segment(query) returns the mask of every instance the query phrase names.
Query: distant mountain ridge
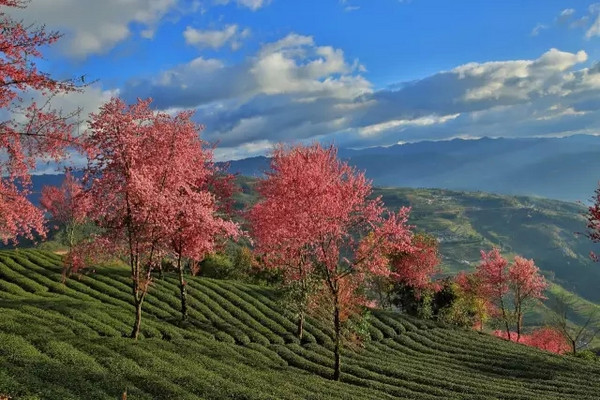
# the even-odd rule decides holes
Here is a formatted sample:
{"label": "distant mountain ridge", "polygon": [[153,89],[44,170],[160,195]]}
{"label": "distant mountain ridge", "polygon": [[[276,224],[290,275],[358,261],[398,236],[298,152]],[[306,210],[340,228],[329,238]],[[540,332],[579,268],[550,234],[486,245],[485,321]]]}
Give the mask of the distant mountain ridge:
{"label": "distant mountain ridge", "polygon": [[[600,179],[600,136],[575,135],[563,138],[525,138],[521,139],[501,138],[483,138],[474,140],[456,139],[444,141],[427,141],[384,147],[377,147],[358,150],[340,149],[338,155],[360,170],[365,170],[368,177],[378,186],[425,188],[440,188],[456,190],[483,191],[502,194],[535,196],[570,201],[588,201]],[[260,176],[269,168],[269,159],[265,157],[253,157],[229,162],[231,172],[247,176]]]}

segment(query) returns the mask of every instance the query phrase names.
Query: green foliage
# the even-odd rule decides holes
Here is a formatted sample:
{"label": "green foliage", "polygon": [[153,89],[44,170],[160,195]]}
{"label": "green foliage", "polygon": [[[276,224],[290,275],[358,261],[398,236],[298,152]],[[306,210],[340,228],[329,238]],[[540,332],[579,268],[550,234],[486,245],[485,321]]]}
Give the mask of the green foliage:
{"label": "green foliage", "polygon": [[363,318],[351,320],[347,332],[361,333],[361,346],[351,346],[344,350],[341,383],[329,381],[333,366],[331,328],[318,320],[307,317],[304,342],[294,341],[295,321],[292,314],[279,306],[277,293],[274,289],[233,281],[188,277],[190,319],[183,325],[179,319],[177,277],[172,273],[154,282],[144,305],[143,336],[137,343],[121,336],[128,333],[133,315],[126,268],[117,266],[97,268],[97,272],[70,278],[62,285],[60,258],[50,253],[29,250],[16,252],[0,252],[0,256],[9,261],[8,272],[0,277],[0,393],[10,395],[15,399],[118,399],[126,389],[129,399],[357,399],[361,400],[402,398],[411,399],[596,399],[600,384],[595,378],[600,373],[600,363],[586,358],[561,357],[468,330],[445,328],[436,323],[390,311],[372,310]]}
{"label": "green foliage", "polygon": [[594,351],[590,350],[584,350],[577,352],[574,357],[580,358],[585,360],[598,362],[600,360],[600,356],[597,355]]}
{"label": "green foliage", "polygon": [[228,255],[224,254],[209,254],[200,264],[200,275],[208,278],[223,279],[234,279],[239,274],[234,268],[234,264]]}

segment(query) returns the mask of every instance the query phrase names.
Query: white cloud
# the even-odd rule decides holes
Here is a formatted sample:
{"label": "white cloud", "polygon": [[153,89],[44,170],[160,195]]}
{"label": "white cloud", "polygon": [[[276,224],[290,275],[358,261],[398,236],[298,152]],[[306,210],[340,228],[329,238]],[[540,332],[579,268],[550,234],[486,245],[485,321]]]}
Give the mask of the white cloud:
{"label": "white cloud", "polygon": [[575,13],[575,9],[569,8],[562,10],[558,17],[557,16],[556,22],[559,24],[564,24],[571,20],[573,16]]}
{"label": "white cloud", "polygon": [[540,23],[539,23],[532,29],[531,34],[531,36],[537,36],[540,34],[542,30],[548,29],[548,26]]}
{"label": "white cloud", "polygon": [[163,16],[175,8],[177,0],[39,0],[32,0],[25,9],[10,11],[18,18],[24,18],[27,22],[36,23],[45,23],[48,27],[60,30],[66,34],[60,45],[69,56],[76,58],[83,58],[91,54],[99,54],[107,52],[118,43],[126,39],[131,35],[130,24],[135,23],[141,24],[144,28],[141,35],[146,38],[152,37],[155,28]]}
{"label": "white cloud", "polygon": [[481,64],[475,63],[468,64],[458,67],[453,70],[458,75],[459,79],[473,79],[481,81],[467,89],[464,95],[465,101],[478,101],[490,99],[505,99],[526,100],[535,95],[539,96],[547,94],[565,94],[564,83],[571,79],[571,75],[562,73],[577,64],[587,61],[587,55],[583,50],[576,53],[562,52],[556,49],[551,49],[536,60],[523,60],[500,62],[490,62]]}
{"label": "white cloud", "polygon": [[250,30],[246,28],[242,30],[239,29],[238,25],[235,24],[226,26],[223,30],[201,30],[188,26],[184,31],[183,35],[187,44],[193,45],[199,48],[205,48],[209,47],[214,49],[218,49],[229,43],[232,50],[237,50],[241,45],[241,41],[250,35]]}
{"label": "white cloud", "polygon": [[393,120],[363,127],[358,130],[359,134],[362,136],[375,136],[383,132],[393,129],[411,126],[419,127],[442,124],[457,118],[461,115],[459,114],[453,114],[440,117],[434,115],[413,119]]}
{"label": "white cloud", "polygon": [[586,38],[591,38],[596,36],[600,36],[600,15],[598,15],[595,19],[591,26],[590,26],[586,32]]}
{"label": "white cloud", "polygon": [[552,49],[534,59],[470,63],[414,81],[391,85],[395,89],[375,90],[361,73],[362,68],[360,62],[347,60],[342,49],[317,44],[311,36],[291,34],[276,41],[264,44],[256,53],[238,64],[228,65],[216,59],[199,58],[165,72],[151,80],[130,83],[123,94],[128,98],[152,96],[160,108],[197,107],[197,120],[206,126],[204,138],[219,143],[219,159],[240,158],[249,155],[265,154],[277,142],[307,142],[315,140],[336,144],[342,147],[362,147],[393,144],[400,141],[433,140],[455,137],[558,135],[586,132],[600,123],[600,66],[577,69],[588,57],[584,51],[570,53]]}
{"label": "white cloud", "polygon": [[214,0],[214,3],[220,5],[225,5],[235,1],[238,6],[245,7],[255,11],[270,4],[271,0]]}
{"label": "white cloud", "polygon": [[218,101],[223,101],[237,98],[241,100],[263,95],[291,95],[296,102],[309,102],[319,98],[352,99],[362,94],[371,92],[371,84],[359,74],[361,67],[359,62],[350,63],[345,60],[343,51],[327,46],[317,46],[312,37],[290,34],[280,40],[263,45],[256,55],[237,65],[225,65],[214,59],[208,60],[200,58],[166,71],[156,78],[149,81],[144,80],[130,83],[125,89],[125,97],[132,99],[149,96],[157,99],[158,106],[164,108],[174,106],[195,107]]}

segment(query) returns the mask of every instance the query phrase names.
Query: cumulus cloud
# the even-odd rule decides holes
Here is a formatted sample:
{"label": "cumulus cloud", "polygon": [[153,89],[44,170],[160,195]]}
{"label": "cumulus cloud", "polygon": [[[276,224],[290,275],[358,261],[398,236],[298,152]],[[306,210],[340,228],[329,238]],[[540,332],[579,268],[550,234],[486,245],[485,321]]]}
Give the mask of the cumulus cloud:
{"label": "cumulus cloud", "polygon": [[232,50],[237,50],[241,45],[241,41],[250,35],[250,31],[248,28],[240,30],[237,24],[231,24],[233,25],[228,25],[221,30],[202,30],[187,26],[183,34],[183,35],[187,44],[193,45],[199,48],[209,48],[218,49],[228,44],[229,44]]}
{"label": "cumulus cloud", "polygon": [[134,99],[138,96],[155,98],[157,106],[163,108],[174,106],[185,107],[195,107],[212,102],[236,99],[241,100],[260,95],[273,95],[286,94],[293,95],[296,102],[309,102],[319,98],[353,98],[371,90],[370,82],[355,72],[360,69],[360,64],[346,61],[342,50],[330,47],[316,45],[312,37],[294,34],[290,34],[278,41],[266,44],[252,57],[239,64],[227,65],[218,60],[199,58],[164,72],[158,78],[130,82],[124,90],[124,97]]}
{"label": "cumulus cloud", "polygon": [[154,30],[161,19],[165,15],[177,5],[177,0],[101,0],[35,0],[28,4],[26,9],[10,11],[18,18],[23,18],[28,22],[34,23],[42,21],[49,27],[65,33],[65,37],[60,44],[68,55],[77,58],[82,58],[92,54],[106,53],[118,43],[128,38],[131,34],[130,24],[135,23],[143,26],[142,37],[152,37]]}
{"label": "cumulus cloud", "polygon": [[122,94],[129,99],[152,96],[158,108],[196,108],[196,119],[207,127],[203,137],[219,144],[218,158],[226,159],[267,153],[276,142],[308,142],[313,141],[334,142],[341,147],[361,147],[393,144],[397,142],[458,137],[557,135],[587,132],[600,121],[600,66],[580,68],[589,56],[583,51],[569,53],[552,48],[535,59],[469,63],[411,82],[403,82],[376,91],[363,75],[360,62],[348,60],[341,49],[317,44],[311,36],[289,34],[279,40],[265,44],[252,56],[237,64],[228,64],[215,59],[197,58],[152,78],[128,83]]}

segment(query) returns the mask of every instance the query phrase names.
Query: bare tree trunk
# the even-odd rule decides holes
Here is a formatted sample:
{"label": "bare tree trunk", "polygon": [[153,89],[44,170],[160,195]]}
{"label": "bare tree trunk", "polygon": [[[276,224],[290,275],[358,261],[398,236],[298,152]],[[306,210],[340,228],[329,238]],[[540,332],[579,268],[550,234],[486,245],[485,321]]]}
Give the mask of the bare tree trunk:
{"label": "bare tree trunk", "polygon": [[136,312],[134,326],[131,335],[130,335],[132,339],[136,340],[138,339],[141,326],[142,308],[142,306],[143,300],[139,300],[136,298],[135,304]]}
{"label": "bare tree trunk", "polygon": [[179,254],[177,261],[177,266],[179,277],[180,295],[181,303],[181,307],[182,321],[185,321],[187,318],[187,300],[186,285],[184,279],[183,272],[183,268],[181,262],[181,254]]}
{"label": "bare tree trunk", "polygon": [[339,304],[338,298],[338,294],[336,292],[334,295],[334,326],[335,332],[334,355],[335,359],[334,364],[334,368],[333,381],[340,381],[341,369],[340,351],[341,343],[341,326]]}
{"label": "bare tree trunk", "polygon": [[302,339],[303,338],[304,318],[304,314],[301,310],[298,315],[297,328],[297,335],[299,339]]}
{"label": "bare tree trunk", "polygon": [[500,300],[501,308],[501,310],[504,322],[505,322],[505,326],[507,334],[508,340],[511,341],[511,335],[510,328],[508,320],[506,313],[506,311],[502,297]]}
{"label": "bare tree trunk", "polygon": [[158,264],[159,274],[159,279],[164,279],[163,264],[161,260]]}
{"label": "bare tree trunk", "polygon": [[141,281],[140,272],[141,266],[139,257],[139,253],[132,252],[130,254],[130,263],[132,271],[132,288],[134,300],[135,314],[135,319],[133,328],[130,337],[135,340],[138,339],[141,326],[142,308],[145,293],[140,286],[140,279]]}
{"label": "bare tree trunk", "polygon": [[522,317],[521,308],[519,304],[517,315],[517,342],[520,342],[521,331],[522,327]]}
{"label": "bare tree trunk", "polygon": [[576,355],[577,351],[576,341],[574,340],[570,340],[571,342],[573,355]]}

